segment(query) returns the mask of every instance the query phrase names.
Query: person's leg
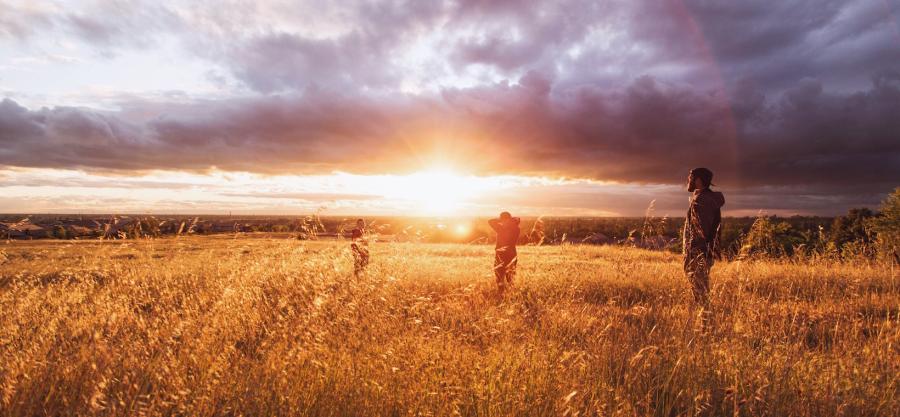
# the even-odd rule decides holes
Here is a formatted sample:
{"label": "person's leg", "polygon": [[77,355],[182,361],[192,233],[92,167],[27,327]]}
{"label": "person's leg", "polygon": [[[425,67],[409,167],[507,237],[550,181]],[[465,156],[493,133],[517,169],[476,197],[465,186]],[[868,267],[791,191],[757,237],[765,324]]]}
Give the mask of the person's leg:
{"label": "person's leg", "polygon": [[495,278],[498,286],[498,288],[501,292],[505,289],[506,273],[506,266],[502,256],[500,252],[495,252],[494,269]]}
{"label": "person's leg", "polygon": [[699,305],[705,308],[708,304],[709,280],[709,260],[704,252],[697,250],[691,250],[685,260],[684,268],[687,277],[691,285],[692,292],[695,302]]}
{"label": "person's leg", "polygon": [[683,265],[683,269],[686,277],[691,288],[692,294],[696,300],[696,290],[694,274],[695,274],[696,264],[693,250],[687,249],[684,256]]}
{"label": "person's leg", "polygon": [[702,251],[694,249],[689,251],[684,261],[684,267],[685,273],[690,283],[695,305],[698,307],[697,316],[699,320],[697,330],[705,331],[709,328],[711,317],[711,313],[709,303],[709,270],[711,263],[711,259]]}
{"label": "person's leg", "polygon": [[513,251],[511,259],[508,259],[506,265],[506,272],[505,276],[507,284],[511,286],[514,280],[516,274],[517,268],[517,254]]}
{"label": "person's leg", "polygon": [[709,270],[708,263],[704,262],[700,262],[694,274],[694,279],[693,284],[695,301],[701,306],[705,308],[708,307],[709,301]]}
{"label": "person's leg", "polygon": [[364,268],[368,266],[370,259],[370,254],[368,250],[369,249],[362,248],[360,252],[361,266]]}
{"label": "person's leg", "polygon": [[364,266],[364,254],[361,249],[356,243],[351,245],[351,251],[353,256],[354,262],[354,274],[358,276],[361,273]]}
{"label": "person's leg", "polygon": [[711,320],[712,313],[710,308],[709,291],[710,287],[709,280],[710,263],[707,257],[701,257],[702,260],[698,266],[695,276],[695,301],[699,307],[699,316],[701,328],[704,332],[709,329]]}

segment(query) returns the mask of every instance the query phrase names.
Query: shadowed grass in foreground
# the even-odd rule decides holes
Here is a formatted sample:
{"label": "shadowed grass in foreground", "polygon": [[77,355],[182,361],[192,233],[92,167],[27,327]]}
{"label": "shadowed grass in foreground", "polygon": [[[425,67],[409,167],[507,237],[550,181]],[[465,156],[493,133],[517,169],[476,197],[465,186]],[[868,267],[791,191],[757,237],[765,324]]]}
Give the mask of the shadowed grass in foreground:
{"label": "shadowed grass in foreground", "polygon": [[187,238],[175,240],[119,242],[17,242],[0,247],[0,411],[5,415],[71,414],[302,415],[706,415],[893,415],[900,406],[900,284],[889,268],[866,264],[726,263],[713,267],[713,327],[697,333],[687,285],[677,256],[625,248],[565,246],[521,248],[517,289],[499,299],[492,283],[492,248],[487,246],[400,244],[373,244],[373,262],[366,275],[355,279],[346,243],[255,239]]}

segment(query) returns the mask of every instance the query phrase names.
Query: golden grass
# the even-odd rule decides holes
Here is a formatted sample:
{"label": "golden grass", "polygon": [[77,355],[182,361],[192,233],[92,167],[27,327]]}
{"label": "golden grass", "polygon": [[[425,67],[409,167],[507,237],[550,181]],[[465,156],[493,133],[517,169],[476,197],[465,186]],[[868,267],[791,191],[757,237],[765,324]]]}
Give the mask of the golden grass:
{"label": "golden grass", "polygon": [[517,288],[502,299],[497,297],[491,275],[491,246],[396,244],[372,244],[372,263],[366,275],[355,279],[347,243],[199,237],[127,242],[13,242],[0,249],[0,415],[80,414],[95,415],[501,415],[897,415],[900,403],[900,284],[889,269],[870,265],[752,262],[719,264],[713,268],[713,327],[697,333],[689,292],[676,255],[623,248],[566,246],[521,248]]}

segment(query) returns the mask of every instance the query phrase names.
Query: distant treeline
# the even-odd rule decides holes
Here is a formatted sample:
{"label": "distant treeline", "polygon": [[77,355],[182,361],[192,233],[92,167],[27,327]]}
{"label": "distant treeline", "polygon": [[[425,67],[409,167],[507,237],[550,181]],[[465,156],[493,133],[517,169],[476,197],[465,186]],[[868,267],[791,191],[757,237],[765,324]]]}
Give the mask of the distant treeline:
{"label": "distant treeline", "polygon": [[[19,229],[33,233],[13,233],[11,237],[50,238],[63,239],[104,237],[104,230],[117,225],[116,233],[108,238],[158,237],[179,234],[201,234],[265,232],[272,233],[297,233],[300,239],[310,239],[345,236],[354,226],[356,217],[319,216],[231,216],[208,215],[196,216],[173,215],[165,216],[131,215],[118,216],[113,220],[111,215],[0,215],[0,223],[12,225],[27,218],[26,226]],[[678,241],[685,218],[597,217],[546,217],[522,218],[520,244],[598,243],[639,243],[653,237],[660,237]],[[368,224],[370,234],[377,238],[436,243],[487,243],[492,241],[494,235],[487,223],[487,218],[435,218],[371,216],[364,218]],[[830,229],[836,218],[830,217],[808,217],[798,216],[782,218],[773,215],[771,221],[790,224],[791,230],[811,230]],[[725,218],[723,225],[723,238],[727,245],[737,240],[749,231],[757,218],[753,217]]]}
{"label": "distant treeline", "polygon": [[[834,217],[791,216],[728,217],[723,220],[721,248],[727,258],[813,256],[874,258],[880,256],[896,259],[900,229],[900,187],[883,202],[878,211],[865,208],[851,209],[846,215]],[[345,238],[355,225],[356,217],[324,216],[239,216],[207,215],[202,216],[172,215],[163,216],[59,215],[0,215],[0,238],[114,239],[151,238],[170,235],[262,232],[291,234],[300,239]],[[542,217],[522,218],[520,243],[536,245],[577,243],[630,245],[652,249],[680,252],[682,243],[680,237],[685,218],[654,217],[651,209],[645,217]],[[484,218],[436,218],[365,216],[370,237],[375,240],[446,243],[490,243],[495,237]]]}

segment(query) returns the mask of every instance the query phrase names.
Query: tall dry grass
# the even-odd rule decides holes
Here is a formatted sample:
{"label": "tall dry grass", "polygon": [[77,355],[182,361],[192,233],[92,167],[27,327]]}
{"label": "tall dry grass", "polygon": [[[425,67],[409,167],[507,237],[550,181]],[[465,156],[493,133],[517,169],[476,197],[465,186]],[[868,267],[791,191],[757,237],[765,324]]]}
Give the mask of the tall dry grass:
{"label": "tall dry grass", "polygon": [[897,415],[900,400],[900,281],[879,265],[760,261],[723,263],[713,267],[712,328],[698,332],[678,256],[629,248],[567,246],[521,247],[517,289],[499,299],[492,284],[492,248],[485,246],[402,244],[373,244],[369,274],[354,279],[352,259],[345,243],[187,237],[182,239],[122,242],[16,242],[0,248],[0,414],[5,415],[372,415]]}

